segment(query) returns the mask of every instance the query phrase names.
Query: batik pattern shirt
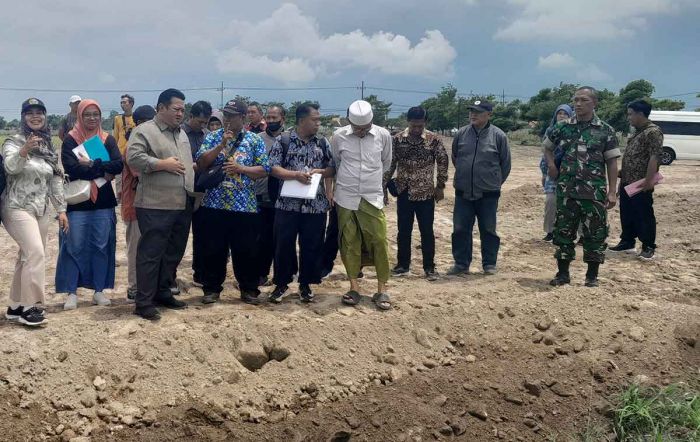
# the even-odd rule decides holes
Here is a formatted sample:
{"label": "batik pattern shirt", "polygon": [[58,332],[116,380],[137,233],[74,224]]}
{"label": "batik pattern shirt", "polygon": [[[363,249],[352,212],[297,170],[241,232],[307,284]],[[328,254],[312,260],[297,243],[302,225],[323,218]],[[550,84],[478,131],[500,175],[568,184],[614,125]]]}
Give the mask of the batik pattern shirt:
{"label": "batik pattern shirt", "polygon": [[663,134],[658,126],[653,123],[649,122],[645,127],[638,129],[630,136],[622,158],[621,177],[621,184],[626,185],[645,178],[648,166],[651,156],[656,156],[658,159],[662,153],[663,147]]}
{"label": "batik pattern shirt", "polygon": [[[203,199],[202,206],[207,208],[224,210],[236,212],[257,212],[258,210],[255,192],[255,180],[243,174],[237,174],[233,176],[226,175],[222,183],[217,187],[207,190]],[[268,174],[270,170],[269,161],[264,142],[260,136],[242,129],[237,138],[229,141],[210,166],[220,165],[231,158],[241,165],[249,167],[262,166]],[[206,136],[196,156],[197,160],[208,151],[217,147],[223,140],[224,129],[222,128],[216,131],[211,132]],[[236,148],[237,139],[240,143]]]}
{"label": "batik pattern shirt", "polygon": [[[335,168],[335,164],[331,155],[331,148],[327,140],[323,137],[314,136],[307,143],[300,139],[294,129],[289,136],[289,144],[286,155],[278,137],[270,152],[270,167],[278,166],[290,171],[310,171],[314,169],[325,169],[330,167]],[[284,197],[280,196],[277,200],[275,207],[281,210],[312,214],[322,214],[330,210],[330,204],[326,196],[323,179],[322,178],[315,199],[305,199]]]}
{"label": "batik pattern shirt", "polygon": [[556,145],[560,146],[563,152],[563,157],[557,184],[557,194],[568,198],[604,201],[607,195],[606,161],[621,156],[616,135],[613,128],[601,120],[594,114],[592,120],[588,122],[578,122],[575,116],[569,120],[557,123],[545,139],[543,144],[545,149],[554,152]]}

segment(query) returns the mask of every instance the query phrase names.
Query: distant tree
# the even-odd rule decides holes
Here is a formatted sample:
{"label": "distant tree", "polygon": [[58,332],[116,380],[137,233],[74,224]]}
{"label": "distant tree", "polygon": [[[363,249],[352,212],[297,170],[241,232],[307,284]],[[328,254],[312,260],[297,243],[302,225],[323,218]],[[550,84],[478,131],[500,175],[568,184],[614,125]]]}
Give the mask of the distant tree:
{"label": "distant tree", "polygon": [[51,114],[46,117],[51,130],[56,131],[59,129],[61,122],[64,117],[65,116],[55,114]]}
{"label": "distant tree", "polygon": [[101,125],[104,130],[112,130],[114,126],[114,118],[120,114],[115,110],[111,110],[109,116],[107,117],[102,119],[102,123]]}
{"label": "distant tree", "polygon": [[372,105],[373,112],[374,118],[373,122],[377,125],[382,127],[386,126],[390,111],[393,103],[380,100],[377,96],[373,94],[365,98],[365,100]]}
{"label": "distant tree", "polygon": [[560,104],[571,104],[574,93],[578,86],[574,84],[564,83],[560,83],[559,87],[541,89],[536,95],[530,98],[528,102],[520,105],[521,117],[527,121],[536,121],[537,123],[532,132],[542,136],[549,125],[555,110]]}
{"label": "distant tree", "polygon": [[495,107],[491,121],[498,127],[504,131],[508,132],[520,129],[526,125],[527,123],[521,120],[520,109],[522,104],[519,100],[515,100],[504,105],[499,104]]}
{"label": "distant tree", "polygon": [[9,122],[6,125],[5,129],[10,130],[15,130],[19,129],[20,125],[20,123],[18,119],[14,119]]}
{"label": "distant tree", "polygon": [[287,116],[286,121],[287,126],[291,127],[296,125],[296,117],[295,115],[297,107],[302,104],[309,103],[313,103],[320,106],[319,101],[293,101],[287,110]]}
{"label": "distant tree", "polygon": [[466,116],[466,104],[462,103],[464,107],[456,105],[457,95],[457,89],[451,83],[442,88],[440,92],[434,97],[428,98],[419,104],[426,110],[429,118],[427,124],[428,129],[436,131],[447,130],[459,126],[460,114],[459,109]]}
{"label": "distant tree", "polygon": [[0,130],[4,130],[7,124],[6,119],[5,121],[4,117],[0,116]]}

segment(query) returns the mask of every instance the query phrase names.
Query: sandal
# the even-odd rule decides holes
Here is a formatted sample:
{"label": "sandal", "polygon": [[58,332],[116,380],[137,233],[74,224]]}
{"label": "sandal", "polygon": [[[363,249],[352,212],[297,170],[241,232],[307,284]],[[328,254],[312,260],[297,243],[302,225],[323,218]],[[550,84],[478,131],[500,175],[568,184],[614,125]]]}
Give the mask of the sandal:
{"label": "sandal", "polygon": [[388,294],[384,293],[375,293],[372,298],[372,302],[376,304],[379,309],[384,310],[390,310],[392,306],[390,299]]}
{"label": "sandal", "polygon": [[357,291],[351,290],[344,294],[342,298],[342,302],[347,305],[356,305],[360,302],[361,298],[361,296]]}

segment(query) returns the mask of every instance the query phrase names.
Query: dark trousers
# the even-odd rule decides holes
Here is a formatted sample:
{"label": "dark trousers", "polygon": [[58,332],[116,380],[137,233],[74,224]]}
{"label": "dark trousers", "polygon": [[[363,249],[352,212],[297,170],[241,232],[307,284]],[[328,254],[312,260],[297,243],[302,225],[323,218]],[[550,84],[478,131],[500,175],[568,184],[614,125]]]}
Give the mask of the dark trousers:
{"label": "dark trousers", "polygon": [[137,291],[135,302],[137,308],[152,306],[155,300],[171,298],[170,289],[174,284],[173,276],[184,254],[188,240],[192,214],[190,203],[188,209],[184,210],[165,210],[136,208],[136,215],[141,235],[138,243],[136,260],[137,276]]}
{"label": "dark trousers", "polygon": [[192,213],[192,258],[193,282],[201,283],[202,273],[202,261],[201,257],[203,248],[202,244],[203,230],[204,223],[202,219],[201,210],[198,210]]}
{"label": "dark trousers", "polygon": [[433,228],[434,220],[435,199],[431,199],[422,201],[411,201],[408,196],[408,192],[405,191],[399,195],[397,202],[397,218],[398,230],[397,239],[398,251],[397,256],[398,266],[406,269],[410,269],[411,257],[411,243],[414,220],[415,217],[418,222],[421,240],[421,247],[423,259],[423,268],[426,272],[434,270],[435,241]]}
{"label": "dark trousers", "polygon": [[481,244],[482,265],[496,265],[498,252],[500,245],[500,238],[496,233],[498,200],[500,196],[499,192],[485,194],[478,200],[469,200],[456,194],[453,218],[454,230],[452,236],[452,251],[455,265],[464,269],[468,269],[472,260],[473,241],[472,237],[475,218],[478,222]]}
{"label": "dark trousers", "polygon": [[641,192],[631,197],[626,192],[623,185],[621,185],[619,195],[621,227],[622,227],[621,240],[627,244],[634,245],[638,237],[644,247],[652,248],[656,248],[655,240],[656,238],[656,220],[653,207],[653,192]]}
{"label": "dark trousers", "polygon": [[256,292],[259,281],[257,267],[257,246],[259,215],[256,213],[238,212],[200,207],[203,222],[202,234],[202,252],[201,256],[203,292],[208,293],[220,293],[223,289],[223,284],[226,278],[226,268],[230,252],[235,277],[242,292]]}
{"label": "dark trousers", "polygon": [[339,232],[338,227],[338,218],[335,206],[334,205],[328,213],[328,221],[322,250],[321,267],[323,277],[331,273],[339,250],[338,236]]}
{"label": "dark trousers", "polygon": [[273,261],[275,252],[274,239],[274,222],[276,209],[273,207],[261,207],[259,204],[259,228],[257,246],[258,250],[257,254],[258,258],[257,268],[259,277],[264,279],[268,278]]}
{"label": "dark trousers", "polygon": [[[324,233],[326,225],[326,214],[308,214],[277,209],[275,216],[275,246],[274,269],[274,283],[278,286],[283,286],[291,283],[296,269],[299,269],[299,283],[304,285],[321,283],[321,253],[324,242]],[[296,250],[297,238],[299,243],[299,260],[297,265],[297,254]]]}

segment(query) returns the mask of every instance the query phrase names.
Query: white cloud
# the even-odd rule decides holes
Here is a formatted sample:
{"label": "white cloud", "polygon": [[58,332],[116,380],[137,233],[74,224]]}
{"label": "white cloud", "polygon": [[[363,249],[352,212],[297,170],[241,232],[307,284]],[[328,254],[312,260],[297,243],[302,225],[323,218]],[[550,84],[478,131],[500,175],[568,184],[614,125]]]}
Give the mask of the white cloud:
{"label": "white cloud", "polygon": [[540,56],[538,62],[538,67],[546,69],[558,69],[562,68],[575,66],[577,62],[570,54],[566,53],[559,53],[555,52],[545,57]]}
{"label": "white cloud", "polygon": [[101,83],[110,84],[115,82],[117,78],[113,75],[108,73],[102,73],[100,74],[99,74],[98,78]]}
{"label": "white cloud", "polygon": [[611,76],[602,70],[596,65],[592,63],[584,63],[579,61],[568,53],[561,53],[555,52],[545,56],[540,56],[538,60],[538,67],[542,69],[554,70],[558,70],[562,71],[568,75],[575,77],[578,81],[589,82],[597,82],[610,80]]}
{"label": "white cloud", "polygon": [[[455,49],[439,30],[427,30],[422,38],[414,45],[405,36],[386,32],[378,32],[368,36],[361,30],[322,36],[316,19],[305,15],[295,4],[285,3],[267,18],[257,23],[235,20],[228,26],[229,32],[224,41],[237,41],[235,46],[220,50],[220,57],[217,66],[220,72],[262,75],[292,83],[308,82],[326,74],[331,75],[351,68],[363,68],[378,71],[385,74],[440,78],[452,75],[454,71],[453,64],[457,54]],[[260,35],[274,35],[277,44],[261,44]]]}
{"label": "white cloud", "polygon": [[506,0],[514,9],[515,16],[510,23],[498,29],[495,35],[496,39],[511,41],[522,41],[560,39],[579,42],[586,41],[604,41],[631,37],[647,25],[647,17],[653,17],[657,15],[677,13],[687,7],[698,7],[692,0],[596,0],[563,2],[559,0]]}

